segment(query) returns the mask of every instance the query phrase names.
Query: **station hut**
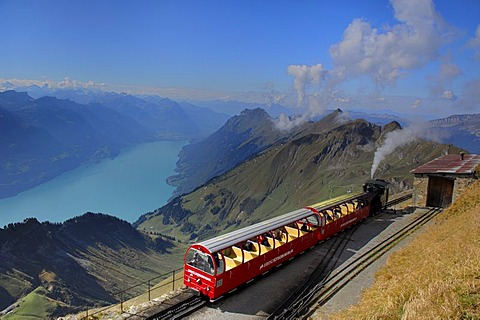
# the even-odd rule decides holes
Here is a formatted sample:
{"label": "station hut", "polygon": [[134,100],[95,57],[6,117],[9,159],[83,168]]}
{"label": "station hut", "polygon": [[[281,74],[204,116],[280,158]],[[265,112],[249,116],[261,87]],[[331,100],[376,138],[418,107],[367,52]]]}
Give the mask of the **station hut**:
{"label": "station hut", "polygon": [[480,155],[459,153],[461,154],[451,154],[442,156],[435,159],[410,171],[414,175],[413,190],[413,205],[421,207],[448,207],[468,185],[472,183],[474,180],[479,178],[480,170]]}

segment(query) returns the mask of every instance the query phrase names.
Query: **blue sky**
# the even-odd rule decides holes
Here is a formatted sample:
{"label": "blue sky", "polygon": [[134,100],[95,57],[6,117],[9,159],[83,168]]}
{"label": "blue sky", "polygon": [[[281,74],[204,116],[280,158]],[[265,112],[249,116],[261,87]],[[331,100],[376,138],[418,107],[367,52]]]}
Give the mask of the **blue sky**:
{"label": "blue sky", "polygon": [[[15,79],[60,82],[67,77],[78,85],[88,83],[105,84],[111,88],[190,88],[220,92],[240,92],[257,91],[276,94],[281,102],[280,93],[295,94],[299,104],[312,106],[324,103],[318,96],[341,97],[345,102],[353,95],[402,95],[426,98],[445,98],[455,105],[462,99],[464,107],[480,86],[480,28],[480,0],[438,0],[433,2],[425,0],[317,1],[72,1],[0,0],[0,78],[5,81]],[[356,35],[363,39],[362,43],[354,43]],[[374,53],[365,53],[372,48]]]}

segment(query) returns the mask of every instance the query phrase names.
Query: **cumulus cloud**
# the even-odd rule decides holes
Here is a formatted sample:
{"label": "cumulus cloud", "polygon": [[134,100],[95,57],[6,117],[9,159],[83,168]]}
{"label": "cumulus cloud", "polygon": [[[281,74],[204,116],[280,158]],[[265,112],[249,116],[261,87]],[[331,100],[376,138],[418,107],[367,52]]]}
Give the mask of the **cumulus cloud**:
{"label": "cumulus cloud", "polygon": [[404,1],[392,0],[396,18],[400,23],[382,30],[372,27],[369,22],[361,19],[355,19],[345,30],[342,41],[332,46],[329,50],[335,67],[330,74],[333,76],[332,80],[336,82],[365,76],[369,76],[377,86],[394,85],[400,77],[404,75],[410,70],[420,68],[439,57],[440,48],[450,39],[454,31],[443,19],[436,10],[431,0],[408,0]]}
{"label": "cumulus cloud", "polygon": [[457,97],[454,93],[454,92],[450,90],[446,90],[442,93],[442,97],[447,100],[454,101],[458,98]]}
{"label": "cumulus cloud", "polygon": [[287,70],[289,74],[294,77],[294,88],[296,92],[297,96],[297,104],[300,106],[304,105],[307,101],[306,100],[306,94],[307,88],[311,85],[319,85],[324,78],[327,72],[322,64],[317,64],[312,66],[302,65],[290,65]]}
{"label": "cumulus cloud", "polygon": [[[394,15],[398,23],[381,29],[373,27],[369,22],[363,19],[354,19],[345,30],[341,41],[331,46],[329,51],[333,64],[333,69],[326,70],[323,64],[308,65],[290,65],[286,71],[294,77],[293,84],[297,97],[297,104],[307,106],[306,112],[310,114],[318,114],[325,110],[328,104],[332,102],[349,103],[351,99],[338,97],[333,94],[342,82],[366,77],[371,79],[376,86],[378,94],[386,86],[395,85],[399,78],[406,75],[413,70],[421,68],[433,61],[440,60],[442,47],[455,37],[456,30],[446,22],[436,10],[432,0],[390,0],[394,10]],[[458,67],[449,61],[442,63],[434,84],[435,95],[440,96],[446,91],[446,87],[461,73]],[[418,108],[419,103],[411,107]]]}

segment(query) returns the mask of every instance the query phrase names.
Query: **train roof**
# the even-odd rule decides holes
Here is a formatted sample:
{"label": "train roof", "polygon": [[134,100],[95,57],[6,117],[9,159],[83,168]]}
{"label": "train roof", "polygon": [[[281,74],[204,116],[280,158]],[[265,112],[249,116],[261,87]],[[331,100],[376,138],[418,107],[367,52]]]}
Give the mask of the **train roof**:
{"label": "train roof", "polygon": [[[196,244],[197,245],[202,246],[212,253],[219,251],[253,238],[264,233],[274,230],[315,214],[310,209],[302,208],[285,214],[280,216],[269,219],[228,233]],[[348,197],[343,196],[338,198],[338,201],[332,201],[325,205],[320,207],[314,207],[318,211],[322,211],[359,198],[366,193],[361,193],[359,194],[355,194]]]}

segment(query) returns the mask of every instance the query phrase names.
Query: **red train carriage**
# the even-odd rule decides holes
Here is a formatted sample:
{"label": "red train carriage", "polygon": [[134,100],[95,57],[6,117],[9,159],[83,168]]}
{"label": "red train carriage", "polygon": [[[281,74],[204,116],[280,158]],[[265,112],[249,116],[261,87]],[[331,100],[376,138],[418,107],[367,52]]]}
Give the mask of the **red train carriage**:
{"label": "red train carriage", "polygon": [[376,207],[383,205],[388,195],[386,183],[382,181],[369,181],[364,187],[364,193],[344,196],[294,211],[193,245],[187,251],[185,255],[184,274],[184,284],[188,287],[212,300],[217,299],[226,293],[307,249],[322,240],[327,238],[365,218],[371,213],[371,203]]}

